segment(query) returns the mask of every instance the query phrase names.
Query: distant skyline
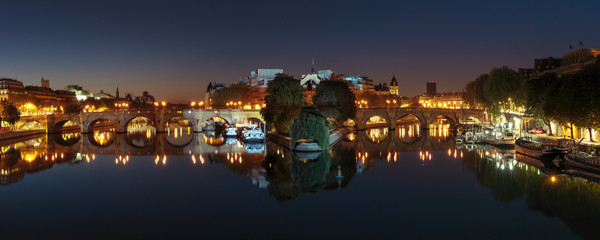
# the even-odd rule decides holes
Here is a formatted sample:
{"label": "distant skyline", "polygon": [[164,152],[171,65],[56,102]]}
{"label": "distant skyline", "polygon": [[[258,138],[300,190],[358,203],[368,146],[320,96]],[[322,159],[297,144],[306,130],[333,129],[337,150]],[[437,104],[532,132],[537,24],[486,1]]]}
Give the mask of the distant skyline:
{"label": "distant skyline", "polygon": [[145,89],[159,100],[184,103],[202,98],[210,80],[230,84],[258,68],[280,68],[297,78],[311,71],[311,56],[315,57],[316,70],[331,69],[337,73],[363,75],[373,78],[375,83],[389,83],[394,73],[398,81],[400,95],[411,96],[426,92],[426,81],[436,81],[439,92],[461,90],[467,82],[495,67],[506,65],[514,69],[533,67],[533,58],[559,57],[570,51],[569,45],[579,49],[579,40],[585,44],[584,48],[600,48],[600,22],[598,18],[599,1],[560,2],[540,1],[505,1],[492,3],[484,1],[462,1],[455,3],[444,1],[413,2],[387,1],[212,1],[208,2],[194,1],[164,2],[126,1],[0,1],[0,13],[3,19],[0,23],[0,77],[16,78],[28,85],[39,85],[41,76],[50,79],[50,87],[63,90],[68,84],[77,84],[95,93],[101,90],[113,94],[118,86],[122,95],[131,92],[140,96]]}

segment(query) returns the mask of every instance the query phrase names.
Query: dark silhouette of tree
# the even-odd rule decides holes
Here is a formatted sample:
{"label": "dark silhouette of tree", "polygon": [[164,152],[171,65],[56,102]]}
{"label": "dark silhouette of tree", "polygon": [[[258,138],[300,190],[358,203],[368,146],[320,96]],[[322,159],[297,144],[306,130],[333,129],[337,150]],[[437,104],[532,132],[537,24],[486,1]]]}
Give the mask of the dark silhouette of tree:
{"label": "dark silhouette of tree", "polygon": [[[564,110],[567,111],[568,121],[574,124],[588,129],[590,140],[592,140],[592,129],[600,127],[600,120],[598,114],[596,113],[600,107],[600,80],[600,63],[596,62],[595,64],[588,65],[582,70],[572,75],[568,75],[564,81],[565,81],[561,88],[561,93],[560,97],[564,99],[566,105]],[[570,125],[572,133],[572,124]]]}
{"label": "dark silhouette of tree", "polygon": [[266,107],[261,110],[261,114],[267,123],[273,125],[279,133],[287,135],[289,134],[289,127],[292,121],[299,112],[300,108],[305,105],[305,101],[303,97],[303,91],[299,81],[286,74],[277,74],[274,80],[269,82],[266,91],[268,95],[265,98]]}
{"label": "dark silhouette of tree", "polygon": [[11,127],[19,121],[20,117],[20,113],[16,107],[11,103],[7,101],[2,101],[0,105],[1,108],[0,113],[0,121],[4,121],[11,125]]}
{"label": "dark silhouette of tree", "polygon": [[519,105],[525,105],[525,81],[521,75],[515,71],[505,66],[498,68],[494,68],[490,71],[482,88],[486,104],[490,112],[495,115],[499,114],[501,109],[506,106],[508,99],[511,99],[514,104]]}
{"label": "dark silhouette of tree", "polygon": [[461,95],[463,102],[465,102],[469,107],[474,108],[476,103],[475,89],[476,85],[475,81],[470,81],[462,91],[462,95]]}
{"label": "dark silhouette of tree", "polygon": [[313,97],[313,102],[321,112],[325,114],[327,118],[332,118],[339,122],[343,122],[350,118],[354,117],[356,110],[355,96],[348,86],[347,82],[334,80],[327,81],[323,81],[319,84]]}
{"label": "dark silhouette of tree", "polygon": [[560,80],[555,73],[548,73],[536,78],[528,81],[526,85],[527,87],[527,92],[526,103],[527,113],[532,115],[536,120],[542,123],[548,127],[549,131],[549,135],[552,135],[552,131],[550,123],[550,119],[546,115],[542,107],[542,103],[546,100],[542,97],[556,97],[554,96],[547,96],[543,93],[553,84]]}
{"label": "dark silhouette of tree", "polygon": [[291,141],[290,142],[290,149],[294,149],[295,146],[298,140],[303,139],[312,139],[316,141],[322,149],[329,149],[329,128],[326,124],[326,120],[324,115],[317,109],[312,105],[308,107],[303,107],[300,113],[292,123],[290,130]]}

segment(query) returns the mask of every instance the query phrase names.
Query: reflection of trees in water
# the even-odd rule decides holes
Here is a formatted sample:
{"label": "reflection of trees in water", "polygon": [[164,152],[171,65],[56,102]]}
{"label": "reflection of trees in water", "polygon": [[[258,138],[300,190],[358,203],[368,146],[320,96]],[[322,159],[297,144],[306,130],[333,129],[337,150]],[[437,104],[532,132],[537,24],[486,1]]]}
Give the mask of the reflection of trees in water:
{"label": "reflection of trees in water", "polygon": [[18,162],[20,158],[20,154],[21,155],[19,150],[13,148],[9,148],[6,152],[3,152],[0,158],[0,166],[2,169],[7,168],[11,168],[15,166]]}
{"label": "reflection of trees in water", "polygon": [[290,170],[295,181],[299,184],[303,191],[308,192],[317,192],[325,186],[326,180],[326,175],[329,171],[330,165],[330,157],[328,151],[323,151],[318,157],[317,159],[303,159],[296,154],[291,152],[292,161]]}
{"label": "reflection of trees in water", "polygon": [[561,218],[573,232],[588,239],[596,239],[600,234],[600,229],[598,225],[600,221],[600,190],[600,184],[582,178],[562,176],[554,176],[555,182],[551,181],[552,177],[544,174],[536,168],[526,165],[517,165],[511,170],[498,168],[495,162],[480,158],[476,152],[467,152],[463,160],[470,171],[474,172],[478,182],[485,187],[490,189],[492,196],[497,200],[507,203],[525,197],[527,206],[531,209],[540,211],[548,216]]}
{"label": "reflection of trees in water", "polygon": [[284,202],[295,199],[302,194],[302,188],[296,183],[291,174],[290,167],[291,169],[291,158],[289,153],[282,156],[276,153],[276,148],[280,147],[273,144],[269,144],[263,167],[266,169],[267,173],[266,177],[269,182],[268,189],[270,195],[274,197],[280,202]]}
{"label": "reflection of trees in water", "polygon": [[[267,172],[266,176],[269,183],[268,188],[269,194],[276,198],[279,202],[284,202],[292,200],[298,197],[304,192],[316,192],[322,189],[330,190],[337,189],[347,186],[356,172],[356,165],[353,148],[343,147],[338,144],[332,150],[331,156],[328,151],[312,154],[298,154],[287,151],[274,144],[267,144],[267,155],[263,165]],[[339,166],[344,179],[337,179],[338,169]],[[308,158],[313,157],[317,154],[319,154],[317,158],[312,160],[303,159],[303,157]]]}

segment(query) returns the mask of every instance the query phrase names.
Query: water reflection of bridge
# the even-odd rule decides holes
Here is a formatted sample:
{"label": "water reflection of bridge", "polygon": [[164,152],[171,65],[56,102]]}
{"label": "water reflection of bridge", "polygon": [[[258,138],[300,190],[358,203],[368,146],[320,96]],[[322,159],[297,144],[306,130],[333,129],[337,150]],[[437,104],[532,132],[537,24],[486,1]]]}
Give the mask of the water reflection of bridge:
{"label": "water reflection of bridge", "polygon": [[[344,145],[353,146],[358,152],[404,152],[424,150],[448,149],[450,147],[454,146],[454,139],[453,135],[432,135],[427,131],[414,135],[410,137],[402,134],[401,129],[393,130],[384,129],[372,129],[364,131],[360,131],[354,132],[346,136],[342,141],[346,142]],[[384,137],[376,138],[374,139],[370,134],[375,131],[387,132]]]}
{"label": "water reflection of bridge", "polygon": [[132,143],[128,135],[122,134],[114,134],[104,143],[101,144],[93,137],[103,133],[98,133],[82,135],[74,133],[81,140],[68,142],[63,139],[66,134],[49,135],[40,137],[47,139],[48,144],[43,144],[49,148],[41,151],[50,152],[75,152],[91,154],[117,154],[140,155],[170,155],[193,154],[205,154],[222,152],[235,153],[244,153],[248,152],[243,144],[237,140],[229,143],[224,141],[219,145],[211,145],[207,143],[208,139],[204,137],[202,133],[195,133],[183,136],[183,142],[174,141],[171,135],[165,134],[157,134],[153,141],[144,146],[139,146]]}
{"label": "water reflection of bridge", "polygon": [[[259,164],[264,160],[265,144],[242,144],[238,139],[228,139],[228,141],[221,141],[214,145],[208,144],[208,139],[202,134],[178,135],[179,139],[174,139],[174,135],[164,134],[158,134],[143,146],[132,144],[130,134],[117,134],[113,132],[100,131],[92,134],[69,133],[48,135],[43,134],[28,140],[8,145],[2,147],[2,157],[0,163],[0,184],[9,184],[23,179],[26,173],[36,172],[50,168],[54,165],[64,163],[74,164],[93,161],[97,156],[106,155],[115,155],[115,164],[126,164],[131,156],[156,156],[156,164],[166,165],[168,155],[178,155],[189,156],[190,161],[196,164],[214,163],[218,162],[223,164],[237,173],[244,174],[250,174],[254,171],[265,171]],[[97,136],[107,136],[106,141],[98,142]]]}

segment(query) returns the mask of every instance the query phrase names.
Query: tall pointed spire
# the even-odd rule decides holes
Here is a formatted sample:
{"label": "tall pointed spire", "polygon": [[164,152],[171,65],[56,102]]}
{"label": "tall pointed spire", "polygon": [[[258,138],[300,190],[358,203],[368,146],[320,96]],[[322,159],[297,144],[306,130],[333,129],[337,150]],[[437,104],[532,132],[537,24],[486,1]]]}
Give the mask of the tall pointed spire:
{"label": "tall pointed spire", "polygon": [[312,63],[311,74],[314,74],[315,73],[314,60],[314,56],[312,56]]}
{"label": "tall pointed spire", "polygon": [[116,98],[119,99],[120,98],[119,94],[119,90],[117,86],[116,93]]}

